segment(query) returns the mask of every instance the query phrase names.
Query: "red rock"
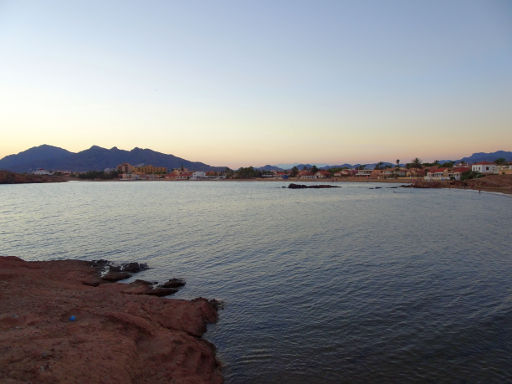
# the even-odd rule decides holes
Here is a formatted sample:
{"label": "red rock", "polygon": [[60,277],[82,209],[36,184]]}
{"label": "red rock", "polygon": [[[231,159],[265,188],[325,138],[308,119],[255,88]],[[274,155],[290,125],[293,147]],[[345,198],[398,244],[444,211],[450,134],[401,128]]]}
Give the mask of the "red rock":
{"label": "red rock", "polygon": [[[213,345],[200,337],[206,330],[206,323],[217,321],[217,311],[206,299],[184,300],[173,300],[156,297],[122,293],[132,284],[102,283],[96,287],[82,283],[94,281],[98,273],[91,263],[79,261],[26,262],[14,257],[0,257],[0,382],[5,383],[135,383],[139,384],[170,383],[223,383],[222,376]],[[69,321],[71,316],[75,316],[76,321]],[[146,283],[136,285],[149,287]]]}
{"label": "red rock", "polygon": [[157,296],[161,297],[171,295],[177,292],[178,290],[179,289],[171,288],[166,288],[159,287],[152,289],[148,290],[145,294]]}

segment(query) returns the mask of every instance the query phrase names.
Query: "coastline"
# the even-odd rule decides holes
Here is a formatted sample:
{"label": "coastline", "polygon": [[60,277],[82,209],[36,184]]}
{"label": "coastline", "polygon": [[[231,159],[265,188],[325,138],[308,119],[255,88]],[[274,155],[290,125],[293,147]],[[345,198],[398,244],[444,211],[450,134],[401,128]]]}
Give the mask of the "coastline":
{"label": "coastline", "polygon": [[217,311],[215,303],[202,298],[191,300],[168,299],[155,296],[140,287],[146,285],[140,281],[129,284],[111,282],[101,279],[98,266],[92,262],[73,260],[28,262],[15,257],[0,257],[0,371],[0,375],[6,384],[33,382],[42,383],[67,383],[76,382],[99,383],[175,383],[219,384],[223,382],[220,364],[216,358],[214,345],[200,337],[206,332],[206,324],[217,322]]}
{"label": "coastline", "polygon": [[69,181],[69,178],[64,176],[37,175],[27,174],[20,174],[4,170],[0,170],[0,184],[14,184],[37,183],[47,183],[64,182]]}
{"label": "coastline", "polygon": [[481,191],[496,193],[500,193],[508,195],[512,195],[512,175],[508,174],[509,175],[489,175],[484,177],[462,181],[449,181],[429,182],[422,180],[418,180],[412,183],[409,187],[416,188],[444,188]]}
{"label": "coastline", "polygon": [[[292,182],[301,183],[328,183],[369,183],[408,184],[407,187],[418,188],[431,188],[435,189],[442,188],[448,188],[489,192],[512,195],[512,175],[489,175],[481,178],[462,181],[426,181],[423,179],[419,179],[407,177],[401,177],[394,179],[381,179],[365,177],[350,177],[336,178],[314,179],[303,179],[295,177],[291,177],[287,179],[265,178],[239,179],[207,180],[194,180],[194,182],[202,181],[203,182],[275,182],[288,183]],[[88,180],[59,176],[49,176],[21,175],[10,172],[0,171],[0,184],[48,183],[73,181],[116,182],[123,181],[118,179],[86,179]],[[168,182],[176,182],[193,181],[191,180],[134,180],[129,182],[143,182],[147,181]]]}

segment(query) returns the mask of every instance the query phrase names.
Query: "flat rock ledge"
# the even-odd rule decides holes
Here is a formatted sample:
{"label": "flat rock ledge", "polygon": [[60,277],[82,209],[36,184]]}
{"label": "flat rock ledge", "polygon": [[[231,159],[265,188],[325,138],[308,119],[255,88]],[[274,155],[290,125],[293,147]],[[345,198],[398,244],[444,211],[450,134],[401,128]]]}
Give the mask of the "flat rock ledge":
{"label": "flat rock ledge", "polygon": [[290,183],[288,186],[289,189],[316,189],[335,188],[340,188],[340,186],[328,185],[329,184],[309,185],[300,184]]}
{"label": "flat rock ledge", "polygon": [[[39,383],[131,383],[138,384],[173,383],[180,384],[211,383],[215,384],[223,382],[220,364],[216,358],[214,345],[201,338],[208,323],[216,322],[218,302],[200,298],[189,301],[156,297],[159,290],[176,290],[177,280],[168,287],[153,287],[153,283],[137,280],[130,284],[113,283],[100,278],[98,266],[91,262],[74,260],[30,262],[14,257],[0,257],[0,381],[4,384]],[[162,295],[171,291],[159,291]]]}

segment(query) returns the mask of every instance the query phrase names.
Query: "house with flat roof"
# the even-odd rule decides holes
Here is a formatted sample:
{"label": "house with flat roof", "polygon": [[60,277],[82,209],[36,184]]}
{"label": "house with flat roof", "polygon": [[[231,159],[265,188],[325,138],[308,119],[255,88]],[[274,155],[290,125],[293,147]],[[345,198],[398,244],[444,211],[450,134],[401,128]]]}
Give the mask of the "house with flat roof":
{"label": "house with flat roof", "polygon": [[497,174],[498,172],[498,166],[494,163],[485,161],[483,162],[476,163],[472,165],[472,171],[477,172],[484,174]]}
{"label": "house with flat roof", "polygon": [[362,177],[370,177],[372,174],[373,170],[361,169],[362,170],[357,170],[357,174],[356,172],[355,176]]}

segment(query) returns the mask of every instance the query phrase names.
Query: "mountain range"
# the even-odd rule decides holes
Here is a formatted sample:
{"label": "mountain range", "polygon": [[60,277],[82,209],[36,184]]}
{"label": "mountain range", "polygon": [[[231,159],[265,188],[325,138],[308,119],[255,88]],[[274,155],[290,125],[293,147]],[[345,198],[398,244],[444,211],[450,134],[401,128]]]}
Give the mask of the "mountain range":
{"label": "mountain range", "polygon": [[[223,171],[227,167],[216,167],[200,162],[193,162],[170,154],[166,154],[147,149],[135,148],[130,151],[121,150],[116,147],[108,149],[93,145],[88,149],[76,153],[57,147],[49,145],[41,145],[13,155],[9,155],[0,160],[0,169],[21,173],[30,172],[39,168],[50,170],[64,170],[76,172],[95,170],[102,170],[106,168],[113,168],[122,163],[127,162],[133,165],[150,165],[164,167],[171,169],[183,167],[194,171]],[[451,160],[455,162],[463,161],[470,164],[482,161],[493,161],[501,157],[512,162],[512,151],[504,151],[500,150],[492,153],[479,152],[457,160]],[[279,171],[291,168],[295,165],[298,169],[311,168],[313,164],[305,164],[297,163],[293,164],[267,165],[257,168],[263,171]],[[315,164],[319,169],[340,168],[346,167],[353,168],[360,166],[360,164],[346,164],[337,165]],[[366,164],[366,169],[373,169],[377,163]],[[394,165],[394,163],[383,163],[387,165]],[[443,160],[442,163],[450,160]]]}
{"label": "mountain range", "polygon": [[[342,168],[356,168],[362,165],[365,165],[365,169],[374,169],[378,163],[365,164],[351,164],[347,163],[339,165],[315,164],[293,163],[289,164],[267,165],[263,167],[257,168],[264,171],[274,170],[279,171],[290,169],[295,166],[300,170],[311,168],[314,164],[319,169]],[[499,151],[487,153],[483,152],[474,153],[470,156],[455,160],[438,160],[442,164],[448,162],[463,162],[471,164],[483,161],[493,161],[500,158],[504,158],[508,162],[512,162],[512,151],[508,151],[498,150]],[[395,163],[387,162],[381,163],[386,166],[395,166]],[[404,166],[406,165],[401,163],[400,166]]]}
{"label": "mountain range", "polygon": [[127,162],[133,165],[150,165],[164,167],[171,169],[183,167],[194,171],[222,171],[227,167],[214,167],[201,162],[194,162],[169,154],[165,154],[148,149],[135,148],[130,151],[121,150],[116,147],[108,149],[97,146],[93,146],[86,150],[75,153],[58,147],[47,145],[41,145],[16,154],[7,156],[0,160],[0,169],[21,173],[30,172],[39,168],[50,170],[63,170],[75,172],[80,172],[94,170],[103,170],[107,168],[113,168],[122,163]]}
{"label": "mountain range", "polygon": [[484,161],[493,161],[500,158],[504,158],[508,162],[512,161],[512,151],[507,151],[499,150],[499,151],[488,153],[481,152],[475,153],[468,157],[464,157],[459,161],[470,163],[470,164],[479,162]]}

